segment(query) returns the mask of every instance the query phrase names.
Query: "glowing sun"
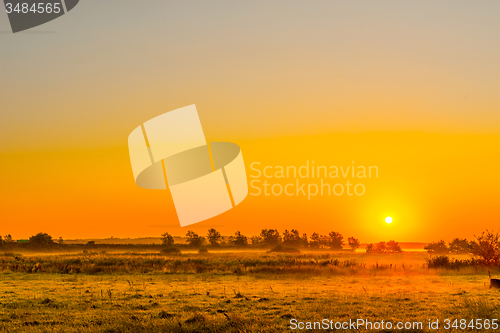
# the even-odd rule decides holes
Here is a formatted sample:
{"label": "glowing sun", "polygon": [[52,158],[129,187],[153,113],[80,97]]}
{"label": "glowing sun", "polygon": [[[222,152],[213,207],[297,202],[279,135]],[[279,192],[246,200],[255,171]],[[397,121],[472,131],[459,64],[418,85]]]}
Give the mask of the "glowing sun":
{"label": "glowing sun", "polygon": [[385,220],[385,222],[389,224],[392,223],[393,220],[392,217],[386,217]]}

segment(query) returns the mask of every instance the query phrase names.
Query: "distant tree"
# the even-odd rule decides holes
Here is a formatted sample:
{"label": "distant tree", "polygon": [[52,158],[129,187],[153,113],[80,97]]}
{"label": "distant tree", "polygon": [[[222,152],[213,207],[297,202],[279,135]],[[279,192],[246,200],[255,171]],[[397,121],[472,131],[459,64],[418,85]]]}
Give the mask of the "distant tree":
{"label": "distant tree", "polygon": [[402,251],[402,250],[398,242],[393,241],[395,240],[389,240],[391,241],[387,242],[387,252],[392,253],[401,253]]}
{"label": "distant tree", "polygon": [[360,244],[359,240],[353,237],[349,237],[348,240],[348,244],[352,251],[356,251],[360,246]]}
{"label": "distant tree", "polygon": [[261,232],[260,237],[262,237],[262,239],[263,245],[268,246],[274,246],[281,243],[281,237],[277,229],[263,229]]}
{"label": "distant tree", "polygon": [[340,233],[331,231],[327,236],[321,236],[321,241],[322,245],[329,247],[332,249],[342,249],[343,245],[343,237]]}
{"label": "distant tree", "polygon": [[15,242],[10,234],[9,234],[5,236],[4,237],[4,242],[8,244],[10,243],[14,243]]}
{"label": "distant tree", "polygon": [[221,235],[216,229],[212,228],[208,230],[207,237],[208,242],[213,246],[218,246],[222,245],[220,243],[222,239],[222,237]]}
{"label": "distant tree", "polygon": [[3,244],[3,239],[1,235],[0,236],[0,245]]}
{"label": "distant tree", "polygon": [[475,236],[476,240],[472,244],[472,253],[477,256],[481,258],[484,264],[489,265],[500,265],[500,237],[499,233],[491,232],[487,230],[479,236]]}
{"label": "distant tree", "polygon": [[188,244],[193,247],[198,247],[202,246],[205,242],[205,238],[203,237],[201,237],[196,233],[192,231],[188,231],[186,235]]}
{"label": "distant tree", "polygon": [[398,253],[402,252],[402,250],[398,242],[392,240],[388,242],[379,242],[375,244],[370,243],[366,245],[366,253]]}
{"label": "distant tree", "polygon": [[315,248],[316,248],[320,247],[321,243],[321,237],[318,233],[314,232],[311,236],[310,239],[309,246]]}
{"label": "distant tree", "polygon": [[46,233],[39,233],[29,238],[29,245],[36,248],[47,248],[52,247],[55,243],[51,236]]}
{"label": "distant tree", "polygon": [[301,240],[301,244],[299,244],[303,247],[307,248],[309,244],[307,234],[305,233],[303,233]]}
{"label": "distant tree", "polygon": [[255,246],[259,246],[262,245],[263,240],[261,236],[252,236],[251,239],[251,244]]}
{"label": "distant tree", "polygon": [[449,244],[449,251],[453,253],[470,253],[472,250],[472,245],[467,239],[463,239],[455,238]]}
{"label": "distant tree", "polygon": [[161,237],[162,245],[170,247],[173,246],[174,242],[175,242],[173,236],[171,235],[167,232],[166,232],[161,235]]}
{"label": "distant tree", "polygon": [[95,241],[89,241],[85,244],[89,245],[93,245],[91,246],[95,245]]}
{"label": "distant tree", "polygon": [[383,253],[387,252],[387,246],[386,242],[378,242],[380,243],[376,243],[374,247],[374,252],[377,253]]}
{"label": "distant tree", "polygon": [[430,253],[437,254],[442,254],[449,253],[449,249],[444,240],[440,240],[439,242],[433,242],[428,244],[423,248],[426,250]]}
{"label": "distant tree", "polygon": [[297,247],[301,245],[302,241],[299,232],[295,229],[290,230],[292,231],[285,230],[283,234],[283,244],[287,246],[293,246]]}
{"label": "distant tree", "polygon": [[286,245],[292,245],[289,243],[293,242],[293,238],[288,230],[285,230],[283,233],[283,238],[282,236],[283,244]]}
{"label": "distant tree", "polygon": [[62,245],[64,242],[63,238],[61,237],[59,237],[58,242],[58,244]]}
{"label": "distant tree", "polygon": [[248,241],[246,236],[242,235],[240,231],[236,231],[235,234],[235,236],[230,239],[233,244],[239,247],[248,245]]}

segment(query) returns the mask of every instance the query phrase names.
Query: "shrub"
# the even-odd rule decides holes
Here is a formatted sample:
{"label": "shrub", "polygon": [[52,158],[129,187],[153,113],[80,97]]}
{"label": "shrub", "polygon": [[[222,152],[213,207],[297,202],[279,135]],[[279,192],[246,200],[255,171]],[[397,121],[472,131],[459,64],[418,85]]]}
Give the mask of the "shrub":
{"label": "shrub", "polygon": [[199,254],[205,254],[209,253],[207,248],[200,248],[198,251]]}
{"label": "shrub", "polygon": [[270,250],[270,252],[290,253],[300,253],[300,250],[294,247],[286,246],[279,244]]}
{"label": "shrub", "polygon": [[176,247],[170,246],[172,247],[168,247],[161,249],[160,253],[166,254],[170,254],[181,253],[180,249]]}
{"label": "shrub", "polygon": [[39,249],[49,248],[53,247],[56,243],[54,241],[51,236],[45,233],[38,233],[38,234],[29,238],[29,242],[28,242],[30,246],[31,247]]}
{"label": "shrub", "polygon": [[447,256],[438,256],[434,257],[428,258],[427,257],[426,262],[429,268],[446,268],[449,266],[450,262],[450,258]]}
{"label": "shrub", "polygon": [[480,266],[481,264],[481,260],[475,259],[462,259],[464,260],[456,259],[451,259],[447,256],[441,255],[443,256],[437,256],[426,259],[426,263],[429,268],[457,269],[457,270],[462,268]]}

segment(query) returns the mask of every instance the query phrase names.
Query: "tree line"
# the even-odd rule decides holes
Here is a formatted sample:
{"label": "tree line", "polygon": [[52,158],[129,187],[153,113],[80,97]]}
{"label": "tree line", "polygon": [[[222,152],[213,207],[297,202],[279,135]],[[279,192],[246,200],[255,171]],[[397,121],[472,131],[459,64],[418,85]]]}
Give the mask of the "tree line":
{"label": "tree line", "polygon": [[[282,234],[276,229],[262,229],[259,235],[250,237],[243,235],[240,231],[236,231],[233,236],[223,237],[220,232],[213,228],[210,228],[205,236],[201,236],[193,231],[186,232],[186,241],[191,247],[198,248],[208,245],[215,248],[231,246],[240,247],[245,247],[249,246],[256,247],[274,247],[280,245],[299,248],[328,248],[336,250],[349,249],[354,252],[361,246],[360,241],[354,237],[349,237],[346,242],[343,235],[338,232],[333,231],[325,235],[321,235],[315,232],[309,237],[304,233],[301,234],[297,229],[285,230]],[[397,242],[393,241],[383,242],[375,244],[368,244],[366,248],[367,252],[372,253],[389,253],[402,252],[401,248]],[[174,246],[174,237],[167,232],[162,235],[162,244],[168,247]]]}
{"label": "tree line", "polygon": [[[244,247],[274,247],[278,245],[300,248],[328,248],[336,250],[349,249],[353,252],[362,246],[356,237],[349,237],[346,242],[342,234],[333,231],[323,236],[315,232],[309,237],[305,233],[300,233],[297,229],[285,230],[282,234],[276,229],[262,229],[259,235],[251,237],[247,237],[239,231],[228,237],[223,237],[217,229],[211,228],[204,237],[192,231],[187,231],[186,238],[188,246],[199,248],[209,245],[215,248],[227,246]],[[441,255],[448,254],[471,254],[481,259],[482,263],[489,265],[500,265],[500,234],[487,230],[472,240],[456,238],[447,243],[443,240],[429,243],[423,248],[431,254]],[[64,240],[60,237],[56,240],[46,233],[41,232],[28,239],[26,243],[17,244],[10,234],[5,236],[0,236],[0,248],[6,249],[20,246],[33,249],[47,249],[63,246]],[[367,244],[365,248],[367,253],[397,253],[402,252],[399,242],[392,241]],[[174,247],[174,237],[167,232],[161,235],[162,245],[168,247]],[[94,242],[90,241],[86,246],[97,246]],[[125,246],[132,246],[131,243]]]}
{"label": "tree line", "polygon": [[[45,248],[49,248],[54,246],[63,244],[63,240],[60,236],[56,242],[51,236],[46,233],[41,232],[31,237],[27,240],[26,245],[29,247],[37,249],[38,248],[42,249]],[[10,234],[3,236],[5,237],[0,236],[0,247],[11,247],[18,243],[14,240]]]}
{"label": "tree line", "polygon": [[[229,246],[243,247],[250,245],[260,247],[271,247],[281,244],[286,246],[299,247],[342,249],[347,245],[351,250],[355,250],[359,248],[360,244],[359,240],[353,237],[349,237],[346,245],[342,234],[333,231],[326,235],[321,235],[317,233],[313,233],[309,239],[305,233],[301,235],[295,228],[290,231],[286,230],[281,234],[275,229],[263,229],[259,235],[250,238],[237,231],[230,237],[223,237],[217,229],[212,228],[208,232],[206,236],[201,236],[193,231],[188,231],[186,235],[188,246],[197,247],[201,247],[208,244],[214,247]],[[58,240],[53,239],[49,234],[41,232],[31,237],[25,242],[20,244],[15,241],[10,234],[0,238],[0,247],[19,245],[24,244],[28,247],[35,248],[50,248],[59,245],[63,245],[64,241],[60,236]],[[161,235],[162,245],[174,246],[174,237],[168,233],[165,233]],[[89,241],[86,245],[96,245],[94,241]]]}
{"label": "tree line", "polygon": [[451,242],[447,243],[443,240],[436,242],[432,242],[423,247],[431,254],[471,254],[480,258],[484,264],[491,265],[500,265],[500,233],[487,230],[478,236],[473,236],[476,238],[470,241],[466,239],[455,238]]}
{"label": "tree line", "polygon": [[[343,249],[345,244],[344,237],[339,233],[333,231],[326,235],[321,235],[317,233],[313,233],[310,238],[305,233],[301,234],[297,229],[285,230],[282,235],[277,229],[263,229],[259,235],[251,237],[246,236],[240,231],[236,231],[233,236],[223,237],[220,232],[213,228],[210,228],[205,236],[201,236],[193,231],[186,232],[186,242],[193,247],[200,247],[205,245],[209,245],[213,247],[220,247],[229,246],[244,247],[250,245],[254,247],[273,247],[281,244],[286,246],[319,248],[322,247],[334,249]],[[174,246],[174,237],[165,232],[162,236],[162,243],[167,246]],[[350,249],[355,250],[360,246],[359,240],[351,236],[348,240],[348,245]]]}

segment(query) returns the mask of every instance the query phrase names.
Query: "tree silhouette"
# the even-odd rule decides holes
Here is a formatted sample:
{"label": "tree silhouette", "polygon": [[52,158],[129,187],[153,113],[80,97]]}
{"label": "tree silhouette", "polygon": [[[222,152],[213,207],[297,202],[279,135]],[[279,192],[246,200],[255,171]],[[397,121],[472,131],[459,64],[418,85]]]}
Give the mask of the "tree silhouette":
{"label": "tree silhouette", "polygon": [[305,233],[304,232],[301,239],[301,243],[300,245],[307,248],[309,244],[307,234]]}
{"label": "tree silhouette", "polygon": [[494,233],[487,230],[479,236],[475,236],[477,240],[473,242],[473,246],[472,253],[477,256],[481,257],[485,265],[500,265],[500,237],[499,233]]}
{"label": "tree silhouette", "polygon": [[343,245],[343,237],[340,233],[331,231],[327,236],[321,236],[321,244],[331,248],[332,249],[342,249]]}
{"label": "tree silhouette", "polygon": [[261,236],[252,236],[251,239],[251,244],[255,246],[259,246],[263,244],[263,240]]}
{"label": "tree silhouette", "polygon": [[56,244],[55,243],[51,236],[46,233],[41,233],[41,232],[29,238],[29,245],[36,248],[49,248]]}
{"label": "tree silhouette", "polygon": [[387,244],[384,242],[380,242],[376,244],[375,244],[374,248],[374,252],[377,253],[383,253],[387,252]]}
{"label": "tree silhouette", "polygon": [[212,228],[208,230],[207,237],[208,242],[213,246],[219,246],[222,238],[221,234],[216,230],[216,229]]}
{"label": "tree silhouette", "polygon": [[387,242],[387,252],[392,253],[401,253],[402,251],[402,250],[398,242],[393,241],[395,240],[389,240],[391,241]]}
{"label": "tree silhouette", "polygon": [[473,244],[465,239],[454,238],[449,244],[449,248],[450,252],[455,253],[470,253],[473,249]]}
{"label": "tree silhouette", "polygon": [[240,231],[236,231],[234,237],[232,236],[231,235],[230,240],[234,245],[239,246],[244,246],[248,245],[248,241],[246,236],[242,235]]}
{"label": "tree silhouette", "polygon": [[280,243],[281,243],[281,237],[277,229],[263,229],[261,232],[260,237],[262,237],[262,239],[263,245],[270,246],[274,246]]}
{"label": "tree silhouette", "polygon": [[354,251],[355,251],[360,247],[360,243],[359,240],[353,237],[349,237],[348,240],[349,247]]}
{"label": "tree silhouette", "polygon": [[299,233],[296,229],[292,229],[290,233],[288,230],[284,230],[283,237],[283,244],[287,246],[295,246],[297,247],[301,245],[302,241],[302,240]]}
{"label": "tree silhouette", "polygon": [[196,233],[192,231],[188,231],[186,235],[188,244],[193,247],[198,247],[202,246],[205,242],[205,238],[203,237],[201,237]]}
{"label": "tree silhouette", "polygon": [[423,247],[425,248],[424,249],[428,251],[430,253],[440,254],[444,254],[449,253],[449,249],[444,240],[440,240],[439,242],[432,242]]}
{"label": "tree silhouette", "polygon": [[398,242],[392,240],[388,242],[380,242],[375,244],[371,244],[371,243],[366,245],[366,253],[398,253],[402,252],[402,250]]}
{"label": "tree silhouette", "polygon": [[311,235],[310,239],[309,246],[315,248],[319,248],[321,244],[321,237],[318,233],[315,232]]}
{"label": "tree silhouette", "polygon": [[168,246],[173,246],[174,242],[175,242],[173,236],[172,236],[167,232],[165,232],[165,233],[161,235],[161,240],[163,245]]}
{"label": "tree silhouette", "polygon": [[14,243],[15,242],[10,234],[9,234],[5,236],[4,237],[4,242],[8,244],[10,243]]}

